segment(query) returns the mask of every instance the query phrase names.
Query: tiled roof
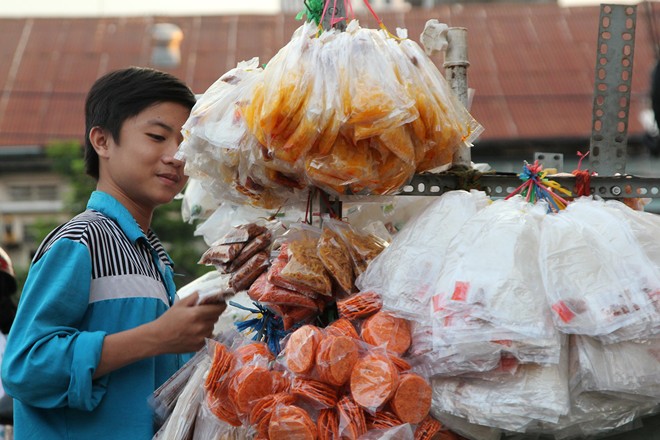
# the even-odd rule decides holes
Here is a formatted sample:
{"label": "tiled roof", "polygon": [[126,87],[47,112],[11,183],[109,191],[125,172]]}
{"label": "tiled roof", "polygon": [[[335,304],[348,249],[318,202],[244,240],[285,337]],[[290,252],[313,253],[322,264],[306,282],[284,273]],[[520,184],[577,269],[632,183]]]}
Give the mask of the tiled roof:
{"label": "tiled roof", "polygon": [[[81,139],[83,131],[83,105],[86,91],[98,76],[110,70],[131,65],[149,65],[152,44],[150,30],[155,23],[174,22],[183,30],[182,61],[172,72],[186,81],[196,93],[201,93],[223,73],[235,66],[237,62],[258,56],[262,62],[268,61],[288,40],[300,23],[289,15],[226,16],[0,19],[0,146],[39,145],[54,139]],[[406,27],[410,37],[417,41],[426,21],[433,18],[449,25],[468,28],[469,86],[476,89],[471,112],[485,128],[481,140],[509,140],[563,138],[589,138],[591,130],[593,85],[600,7],[562,8],[555,4],[473,4],[445,5],[432,10],[414,9],[406,13],[381,14],[387,28]],[[642,3],[638,5],[629,135],[639,135],[643,132],[637,114],[648,105],[649,75],[655,61],[654,44],[660,23],[660,4]],[[373,17],[358,17],[364,26],[376,27]],[[434,56],[434,61],[441,64],[440,56]]]}

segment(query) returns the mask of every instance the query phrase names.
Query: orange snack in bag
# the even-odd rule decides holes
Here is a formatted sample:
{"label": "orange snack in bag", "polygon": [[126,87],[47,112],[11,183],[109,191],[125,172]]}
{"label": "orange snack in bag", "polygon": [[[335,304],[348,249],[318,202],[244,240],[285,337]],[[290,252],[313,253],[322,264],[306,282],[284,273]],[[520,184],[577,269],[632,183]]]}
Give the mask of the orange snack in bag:
{"label": "orange snack in bag", "polygon": [[330,409],[324,409],[319,412],[317,419],[317,424],[318,440],[340,440],[339,421],[339,417],[334,408]]}
{"label": "orange snack in bag", "polygon": [[348,248],[342,238],[334,231],[330,228],[324,227],[318,242],[318,255],[327,271],[335,281],[342,293],[346,295],[352,293],[354,285],[354,280],[353,267]]}
{"label": "orange snack in bag", "polygon": [[372,414],[370,413],[366,413],[365,416],[368,430],[377,429],[383,430],[392,428],[404,424],[393,412],[383,410]]}
{"label": "orange snack in bag", "polygon": [[350,337],[355,339],[359,339],[359,336],[354,326],[348,319],[344,318],[339,318],[326,327],[326,331],[330,334],[341,336],[341,335]]}
{"label": "orange snack in bag", "polygon": [[291,393],[296,396],[313,403],[318,407],[327,408],[333,408],[337,402],[337,390],[332,386],[319,381],[300,377],[293,378],[291,385]]}
{"label": "orange snack in bag", "polygon": [[253,282],[248,291],[248,295],[252,300],[264,303],[275,304],[286,306],[303,307],[318,310],[318,305],[312,297],[300,293],[292,290],[277,286],[268,281],[268,273],[264,273]]}
{"label": "orange snack in bag", "polygon": [[432,389],[427,380],[414,373],[407,373],[400,377],[399,384],[390,402],[390,404],[395,414],[405,423],[416,424],[421,422],[429,413],[431,407],[432,395]]}
{"label": "orange snack in bag", "polygon": [[[437,420],[429,415],[422,420],[418,425],[415,431],[414,436],[414,440],[427,440],[438,439],[438,435],[443,429],[442,423]],[[444,431],[446,435],[439,438],[439,440],[456,440],[457,438],[454,434],[448,431]]]}
{"label": "orange snack in bag", "polygon": [[409,347],[411,343],[411,336],[410,323],[405,319],[396,317],[390,313],[381,311],[364,321],[361,334],[364,341],[372,345],[377,346],[386,345],[387,349],[401,356]]}
{"label": "orange snack in bag", "polygon": [[282,371],[271,370],[273,388],[272,391],[273,393],[288,392],[291,386],[291,382],[288,376]]}
{"label": "orange snack in bag", "polygon": [[207,392],[206,403],[213,414],[217,417],[233,426],[240,426],[241,422],[238,417],[236,410],[233,404],[227,397],[228,386],[231,378],[229,374],[233,369],[235,365],[235,358],[225,345],[218,343],[214,343],[214,355],[213,360],[205,381],[204,387]]}
{"label": "orange snack in bag", "polygon": [[316,359],[316,367],[321,380],[331,385],[340,386],[347,382],[349,379],[353,368],[358,359],[358,346],[353,338],[345,336],[335,336],[330,334],[321,340],[318,347]]}
{"label": "orange snack in bag", "polygon": [[317,436],[317,430],[316,425],[306,411],[296,406],[290,405],[280,405],[275,408],[275,412],[271,418],[268,431],[269,440],[316,440]]}
{"label": "orange snack in bag", "polygon": [[248,363],[254,359],[254,357],[259,356],[263,357],[265,360],[270,361],[274,360],[274,356],[265,343],[261,342],[251,342],[239,347],[234,351],[234,355],[238,361],[242,364]]}
{"label": "orange snack in bag", "polygon": [[412,369],[412,367],[407,361],[391,352],[388,352],[389,357],[392,362],[396,367],[400,374],[401,373],[408,371]]}
{"label": "orange snack in bag", "polygon": [[258,433],[267,437],[270,421],[275,409],[279,404],[290,405],[295,402],[295,398],[288,393],[274,393],[266,396],[260,399],[253,405],[249,415],[249,423],[254,426]]}
{"label": "orange snack in bag", "polygon": [[380,295],[372,291],[364,291],[366,292],[361,292],[339,301],[336,302],[339,316],[352,320],[366,318],[381,310],[383,302]]}
{"label": "orange snack in bag", "polygon": [[229,386],[229,397],[236,408],[239,414],[248,414],[254,402],[272,393],[273,386],[271,373],[267,368],[251,365],[247,365],[239,370],[232,379]]}
{"label": "orange snack in bag", "polygon": [[236,410],[232,403],[227,398],[218,398],[208,394],[206,402],[211,412],[219,419],[233,426],[241,426],[242,424],[236,412]]}
{"label": "orange snack in bag", "polygon": [[290,371],[296,374],[302,374],[308,372],[314,365],[317,354],[317,348],[322,337],[322,333],[320,329],[311,325],[304,325],[296,330],[290,335],[285,347],[286,363]]}
{"label": "orange snack in bag", "polygon": [[371,352],[366,355],[358,361],[355,365],[350,378],[350,383],[351,395],[356,403],[369,411],[374,412],[383,407],[388,400],[392,397],[397,389],[399,375],[397,369],[386,354],[382,354]]}
{"label": "orange snack in bag", "polygon": [[339,415],[339,422],[341,438],[346,438],[351,440],[355,440],[367,432],[367,429],[365,415],[363,411],[353,400],[350,396],[346,395],[337,403],[337,408]]}

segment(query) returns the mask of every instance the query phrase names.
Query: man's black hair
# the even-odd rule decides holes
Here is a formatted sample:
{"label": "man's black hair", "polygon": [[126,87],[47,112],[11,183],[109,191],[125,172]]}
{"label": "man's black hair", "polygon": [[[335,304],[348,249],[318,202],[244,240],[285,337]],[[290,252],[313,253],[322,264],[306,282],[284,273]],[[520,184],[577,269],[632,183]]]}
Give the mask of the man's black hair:
{"label": "man's black hair", "polygon": [[195,96],[183,82],[171,74],[149,68],[131,67],[108,73],[96,80],[88,93],[85,106],[85,172],[89,175],[98,180],[99,176],[99,158],[89,139],[89,134],[93,127],[99,127],[108,131],[116,143],[120,142],[119,136],[122,125],[126,120],[137,115],[145,109],[155,104],[163,102],[172,102],[181,104],[191,109],[195,103]]}

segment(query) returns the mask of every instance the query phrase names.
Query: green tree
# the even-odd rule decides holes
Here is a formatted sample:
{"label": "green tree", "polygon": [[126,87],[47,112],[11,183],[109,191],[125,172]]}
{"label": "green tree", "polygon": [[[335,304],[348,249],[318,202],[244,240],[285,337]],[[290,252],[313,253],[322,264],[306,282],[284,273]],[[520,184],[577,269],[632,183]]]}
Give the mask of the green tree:
{"label": "green tree", "polygon": [[[206,247],[203,238],[194,236],[195,225],[184,222],[181,215],[181,200],[176,200],[171,203],[160,207],[155,211],[152,226],[165,246],[175,263],[175,282],[178,289],[209,271],[208,267],[196,264]],[[85,209],[87,201],[96,184],[95,180],[85,174],[84,169],[84,149],[77,141],[58,141],[47,145],[46,154],[52,164],[53,170],[65,178],[69,185],[69,189],[64,196],[64,208],[68,216],[72,217]],[[38,242],[42,241],[49,232],[59,224],[50,220],[42,220],[34,223],[31,232]]]}

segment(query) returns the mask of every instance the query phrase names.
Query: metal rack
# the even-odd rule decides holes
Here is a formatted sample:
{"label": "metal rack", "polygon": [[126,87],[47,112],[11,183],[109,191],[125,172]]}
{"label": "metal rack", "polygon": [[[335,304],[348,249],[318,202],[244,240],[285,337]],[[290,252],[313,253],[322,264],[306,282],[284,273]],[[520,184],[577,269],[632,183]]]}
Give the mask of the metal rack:
{"label": "metal rack", "polygon": [[[625,174],[627,137],[634,52],[637,5],[628,5],[601,4],[595,73],[591,139],[588,170],[598,174],[590,178],[591,194],[607,198],[634,198],[639,197],[660,198],[660,178],[638,177]],[[405,195],[438,195],[446,191],[457,189],[466,189],[466,179],[471,187],[480,187],[494,197],[504,197],[521,184],[516,174],[511,173],[475,174],[467,177],[448,172],[444,173],[416,175],[400,194]],[[575,193],[576,177],[567,175],[549,177]],[[446,66],[448,82],[456,77],[468,87],[461,74],[456,75],[452,73],[453,66]]]}
{"label": "metal rack", "polygon": [[[638,177],[625,174],[627,138],[635,38],[637,5],[601,4],[594,87],[592,130],[588,169],[598,174],[590,177],[590,194],[606,198],[660,198],[660,177]],[[521,184],[516,173],[482,173],[470,169],[470,149],[465,147],[454,156],[452,168],[447,172],[417,174],[397,195],[431,196],[458,189],[482,189],[492,197],[505,197]],[[467,98],[467,37],[465,28],[450,28],[448,35],[449,49],[445,61],[445,75],[452,88],[465,105]],[[576,194],[577,178],[569,173],[547,177]],[[341,212],[341,200],[349,201],[352,196],[331,199],[333,212]]]}

